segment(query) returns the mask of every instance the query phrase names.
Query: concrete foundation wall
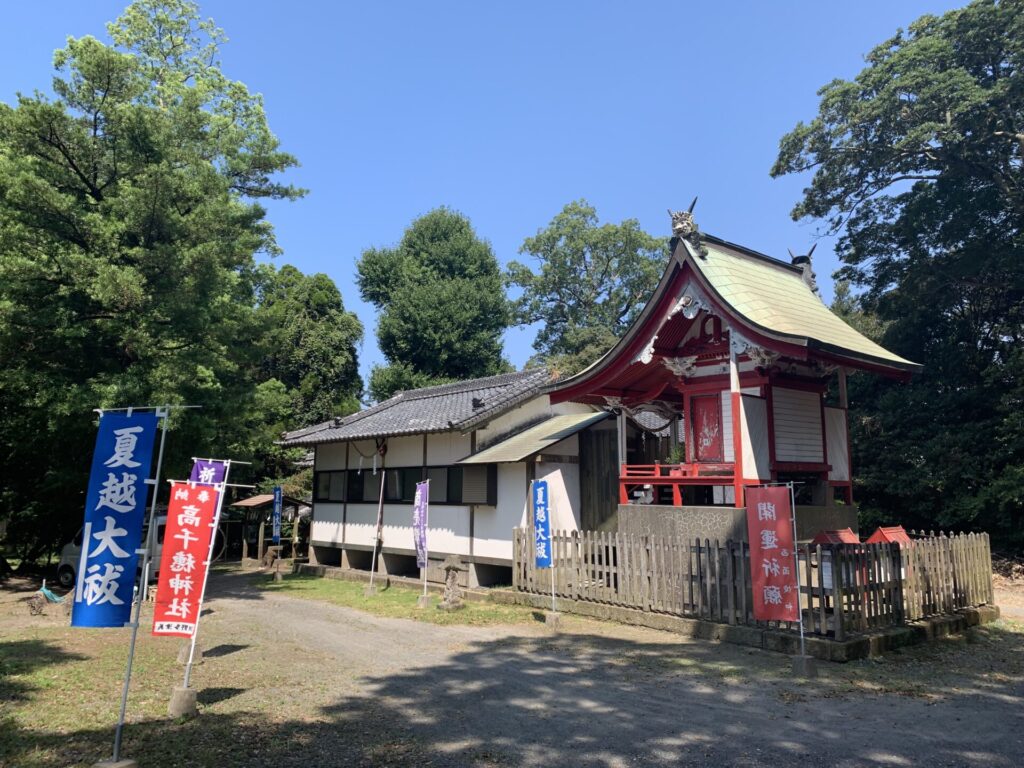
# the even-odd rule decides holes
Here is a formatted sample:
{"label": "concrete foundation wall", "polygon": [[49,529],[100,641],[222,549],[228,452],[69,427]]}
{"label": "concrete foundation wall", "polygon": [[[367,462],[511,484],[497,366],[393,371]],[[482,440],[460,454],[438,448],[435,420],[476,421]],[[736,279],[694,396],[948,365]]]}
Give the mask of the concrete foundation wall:
{"label": "concrete foundation wall", "polygon": [[[704,506],[677,507],[653,505],[618,505],[618,532],[639,535],[679,536],[689,538],[747,541],[746,510],[732,507]],[[858,533],[857,508],[847,506],[825,507],[797,506],[797,531],[799,541],[808,540],[821,530],[827,530],[850,527]]]}

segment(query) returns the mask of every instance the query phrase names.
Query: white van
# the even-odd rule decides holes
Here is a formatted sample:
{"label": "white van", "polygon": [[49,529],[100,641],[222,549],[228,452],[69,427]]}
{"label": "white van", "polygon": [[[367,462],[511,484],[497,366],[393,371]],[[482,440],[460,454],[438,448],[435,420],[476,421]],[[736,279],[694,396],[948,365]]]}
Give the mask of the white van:
{"label": "white van", "polygon": [[[83,530],[80,528],[73,540],[63,546],[58,567],[58,582],[63,587],[69,589],[75,586],[81,553]],[[156,578],[159,567],[166,524],[166,515],[158,515],[157,520],[157,539],[150,574],[150,579]],[[146,542],[146,530],[148,526],[144,524],[142,542]],[[141,556],[137,567],[141,570]]]}

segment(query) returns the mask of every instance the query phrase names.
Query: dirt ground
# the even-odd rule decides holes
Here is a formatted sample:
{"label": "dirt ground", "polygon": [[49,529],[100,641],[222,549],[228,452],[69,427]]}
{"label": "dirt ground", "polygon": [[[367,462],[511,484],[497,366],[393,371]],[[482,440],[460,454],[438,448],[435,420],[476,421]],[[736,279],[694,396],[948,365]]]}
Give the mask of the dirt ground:
{"label": "dirt ground", "polygon": [[[737,766],[1018,766],[1024,759],[1024,627],[1009,621],[931,646],[909,649],[877,661],[822,665],[820,680],[804,682],[790,680],[788,657],[730,645],[681,640],[672,634],[569,617],[557,635],[537,623],[505,626],[439,626],[418,621],[377,617],[361,611],[264,591],[265,578],[229,570],[213,576],[202,634],[209,658],[192,675],[201,703],[199,718],[178,724],[164,717],[167,695],[182,671],[173,661],[179,642],[142,636],[124,751],[143,766],[573,766],[692,765]],[[0,652],[20,643],[33,653],[11,654],[0,702],[0,766],[88,765],[108,755],[125,631],[70,630],[58,610],[30,618],[18,591],[0,590]],[[110,680],[98,684],[92,671],[109,667]]]}

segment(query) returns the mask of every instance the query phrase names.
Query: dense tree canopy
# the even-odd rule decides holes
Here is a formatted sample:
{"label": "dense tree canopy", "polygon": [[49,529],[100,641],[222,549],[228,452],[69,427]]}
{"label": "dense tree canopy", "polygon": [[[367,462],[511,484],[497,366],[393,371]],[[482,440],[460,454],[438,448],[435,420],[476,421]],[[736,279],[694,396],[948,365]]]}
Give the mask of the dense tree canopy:
{"label": "dense tree canopy", "polygon": [[261,286],[258,316],[267,325],[262,345],[266,348],[263,376],[281,381],[292,395],[292,420],[299,424],[315,423],[358,410],[362,384],[358,371],[356,346],[362,339],[363,327],[354,313],[345,311],[341,294],[331,279],[325,274],[305,275],[293,266],[287,265],[276,272],[270,271]]}
{"label": "dense tree canopy", "polygon": [[642,308],[664,269],[668,240],[656,238],[642,231],[637,221],[632,219],[616,224],[599,224],[596,210],[585,201],[581,200],[566,205],[547,227],[525,241],[519,252],[533,256],[540,264],[537,273],[518,261],[510,263],[508,269],[509,281],[524,290],[515,305],[516,321],[523,324],[540,323],[534,346],[537,359],[560,373],[571,374],[594,362],[623,335]]}
{"label": "dense tree canopy", "polygon": [[990,529],[1007,543],[1024,544],[1024,420],[1024,359],[1021,352],[1024,310],[1024,2],[983,0],[939,17],[925,16],[872,51],[862,72],[852,81],[833,81],[822,89],[819,115],[783,138],[773,175],[812,172],[811,183],[794,211],[794,218],[817,218],[839,234],[840,277],[863,290],[859,297],[843,296],[845,304],[872,320],[886,346],[926,366],[923,373],[908,385],[858,377],[853,392],[852,430],[860,498],[868,513],[918,524]]}
{"label": "dense tree canopy", "polygon": [[441,207],[413,221],[396,247],[365,250],[358,263],[358,283],[363,299],[374,304],[380,312],[376,336],[389,365],[374,367],[368,387],[375,400],[387,399],[397,390],[500,373],[509,368],[502,358],[502,334],[510,320],[499,266],[489,243],[478,238],[466,216]]}
{"label": "dense tree canopy", "polygon": [[95,428],[93,408],[170,403],[203,406],[173,419],[174,436],[168,440],[167,472],[180,475],[198,445],[206,453],[256,461],[252,477],[287,471],[287,457],[271,446],[281,429],[294,425],[296,404],[304,415],[321,415],[343,405],[338,395],[359,393],[353,380],[358,323],[343,311],[336,289],[322,275],[304,279],[293,269],[258,268],[254,256],[279,252],[260,200],[298,198],[303,192],[274,179],[296,163],[269,130],[260,98],[222,74],[216,57],[221,31],[199,18],[195,4],[181,0],[138,0],[108,29],[114,46],[89,37],[71,40],[55,56],[54,99],[38,93],[20,96],[16,105],[0,104],[0,390],[0,517],[12,519],[8,534],[28,556],[65,538],[79,524]]}

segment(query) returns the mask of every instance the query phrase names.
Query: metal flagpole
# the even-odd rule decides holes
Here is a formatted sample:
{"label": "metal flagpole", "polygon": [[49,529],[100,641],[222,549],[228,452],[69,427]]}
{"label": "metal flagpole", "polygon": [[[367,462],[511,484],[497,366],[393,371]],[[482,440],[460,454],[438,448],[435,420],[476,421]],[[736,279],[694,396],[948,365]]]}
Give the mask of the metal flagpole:
{"label": "metal flagpole", "polygon": [[[155,479],[146,479],[145,484],[152,486],[152,491],[146,544],[143,551],[142,582],[135,599],[131,629],[130,644],[123,685],[118,722],[115,731],[112,760],[116,764],[120,759],[120,752],[135,649],[136,645],[142,604],[145,594],[148,590],[148,580],[151,556],[156,534],[155,513],[167,431],[168,411],[172,406],[162,406],[154,409],[158,418],[162,418],[161,434]],[[143,408],[105,409],[108,410],[126,410],[129,417],[135,411]],[[183,408],[199,406],[176,406]],[[83,545],[83,552],[87,549],[87,545]]]}
{"label": "metal flagpole", "polygon": [[551,606],[552,613],[557,613],[556,607],[555,590],[555,564],[552,552],[552,563],[549,569],[551,573],[551,592],[552,608]]}
{"label": "metal flagpole", "polygon": [[557,613],[556,607],[555,588],[555,571],[556,563],[552,529],[551,523],[553,519],[554,504],[550,504],[548,509],[549,531],[550,565],[549,569],[551,574],[551,609],[552,613]]}
{"label": "metal flagpole", "polygon": [[795,499],[794,485],[792,481],[788,483],[791,500],[791,513],[793,532],[793,549],[794,571],[797,587],[797,592],[796,599],[797,601],[801,656],[806,657],[805,646],[805,641],[803,617],[803,612],[801,604],[801,598],[799,586],[800,580],[799,576],[800,572],[799,565]]}
{"label": "metal flagpole", "polygon": [[374,579],[377,568],[377,555],[378,547],[381,542],[382,517],[386,475],[386,471],[382,466],[381,471],[381,481],[378,506],[377,523],[375,531],[375,538],[373,552],[371,562],[371,572],[368,590],[372,595],[374,585]]}
{"label": "metal flagpole", "polygon": [[231,466],[232,460],[224,460],[224,474],[222,482],[217,484],[218,500],[214,518],[211,524],[211,535],[205,572],[198,605],[198,612],[196,616],[196,623],[192,635],[189,654],[184,674],[183,687],[187,689],[189,685],[195,650],[205,593],[208,582],[217,530],[226,492],[227,483]]}

